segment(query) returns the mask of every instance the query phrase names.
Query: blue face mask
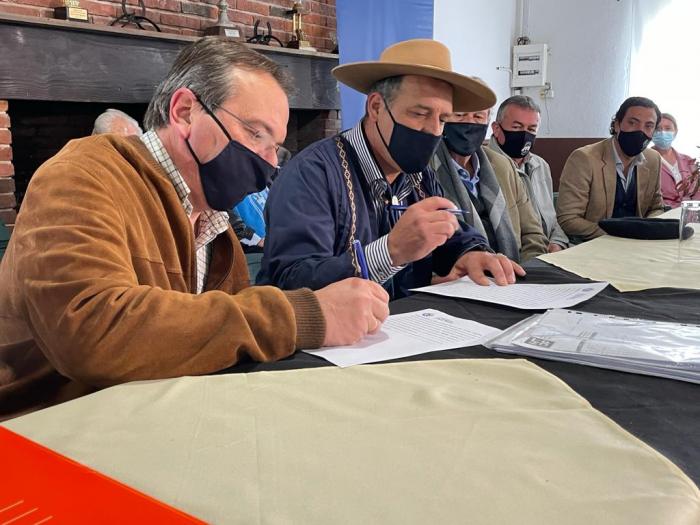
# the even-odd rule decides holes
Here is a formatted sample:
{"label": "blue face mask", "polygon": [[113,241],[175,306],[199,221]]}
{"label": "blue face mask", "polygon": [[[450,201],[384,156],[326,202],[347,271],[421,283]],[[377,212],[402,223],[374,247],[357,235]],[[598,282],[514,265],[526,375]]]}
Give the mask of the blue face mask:
{"label": "blue face mask", "polygon": [[655,131],[652,139],[655,145],[660,149],[665,150],[670,149],[672,143],[675,137],[674,132],[670,131]]}
{"label": "blue face mask", "polygon": [[206,200],[211,209],[221,211],[229,210],[242,201],[248,194],[260,192],[269,185],[277,168],[266,161],[254,152],[232,138],[223,125],[210,109],[195,95],[197,99],[207,113],[211,116],[227,137],[229,142],[217,156],[205,163],[200,162],[188,141],[185,142],[198,166],[202,186]]}

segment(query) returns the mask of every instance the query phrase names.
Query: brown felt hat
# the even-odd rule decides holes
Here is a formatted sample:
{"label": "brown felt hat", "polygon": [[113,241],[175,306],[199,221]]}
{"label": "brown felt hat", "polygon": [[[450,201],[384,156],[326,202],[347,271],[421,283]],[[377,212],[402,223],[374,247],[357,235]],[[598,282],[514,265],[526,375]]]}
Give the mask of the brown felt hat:
{"label": "brown felt hat", "polygon": [[443,43],[429,39],[413,39],[391,45],[381,53],[379,60],[348,63],[336,67],[331,71],[337,80],[359,92],[367,94],[372,86],[378,81],[389,77],[405,75],[416,75],[425,76],[445,81],[453,86],[453,111],[458,112],[480,111],[493,107],[496,102],[496,95],[488,86],[478,79],[457,73],[452,70],[450,51]]}

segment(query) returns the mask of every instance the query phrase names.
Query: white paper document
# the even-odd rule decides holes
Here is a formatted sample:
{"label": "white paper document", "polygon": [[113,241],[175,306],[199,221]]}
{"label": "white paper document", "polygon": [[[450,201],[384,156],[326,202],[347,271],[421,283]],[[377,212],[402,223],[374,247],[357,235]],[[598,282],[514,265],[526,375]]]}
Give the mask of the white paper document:
{"label": "white paper document", "polygon": [[458,298],[470,299],[504,305],[526,310],[533,309],[567,308],[594,297],[607,286],[608,282],[596,282],[577,284],[533,284],[517,283],[506,286],[498,286],[492,280],[490,286],[482,286],[475,283],[466,276],[455,281],[413,289],[417,291]]}
{"label": "white paper document", "polygon": [[498,335],[501,330],[473,321],[458,318],[433,309],[426,309],[420,311],[389,316],[378,333],[368,336],[358,343],[353,345],[326,348],[306,352],[323,358],[341,367],[388,360],[430,352],[477,345]]}

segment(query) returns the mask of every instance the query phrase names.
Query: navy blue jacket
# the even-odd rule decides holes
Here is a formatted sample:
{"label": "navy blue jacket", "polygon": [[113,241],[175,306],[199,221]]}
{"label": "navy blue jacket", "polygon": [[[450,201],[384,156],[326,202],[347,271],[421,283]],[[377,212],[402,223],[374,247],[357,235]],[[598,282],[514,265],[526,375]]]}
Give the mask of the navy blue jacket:
{"label": "navy blue jacket", "polygon": [[[357,276],[348,247],[351,224],[351,214],[348,195],[335,139],[329,138],[312,144],[290,160],[272,186],[265,210],[267,233],[261,270],[257,278],[257,284],[272,284],[284,289],[307,287],[315,290],[349,277]],[[486,240],[473,229],[460,230],[442,246],[438,247],[432,255],[408,265],[385,284],[392,298],[405,296],[409,288],[428,285],[433,271],[439,275],[446,275],[460,256],[471,248],[488,246]],[[356,203],[356,237],[364,246],[381,237],[371,198],[371,194],[352,146],[345,140],[345,149],[348,155]],[[423,172],[422,188],[426,196],[442,195],[442,191],[432,171],[428,169]],[[413,190],[406,200],[407,206],[421,200]]]}

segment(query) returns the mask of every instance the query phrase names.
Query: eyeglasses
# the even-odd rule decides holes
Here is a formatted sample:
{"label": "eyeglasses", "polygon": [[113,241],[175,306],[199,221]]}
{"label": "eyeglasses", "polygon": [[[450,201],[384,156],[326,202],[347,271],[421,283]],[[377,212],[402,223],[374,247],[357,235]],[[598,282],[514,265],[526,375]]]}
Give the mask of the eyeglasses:
{"label": "eyeglasses", "polygon": [[274,138],[265,130],[258,129],[248,122],[222,106],[218,106],[214,106],[214,109],[219,109],[231,116],[239,122],[249,134],[251,141],[256,149],[261,147],[264,152],[272,148],[276,152],[278,151],[281,145],[275,142]]}

